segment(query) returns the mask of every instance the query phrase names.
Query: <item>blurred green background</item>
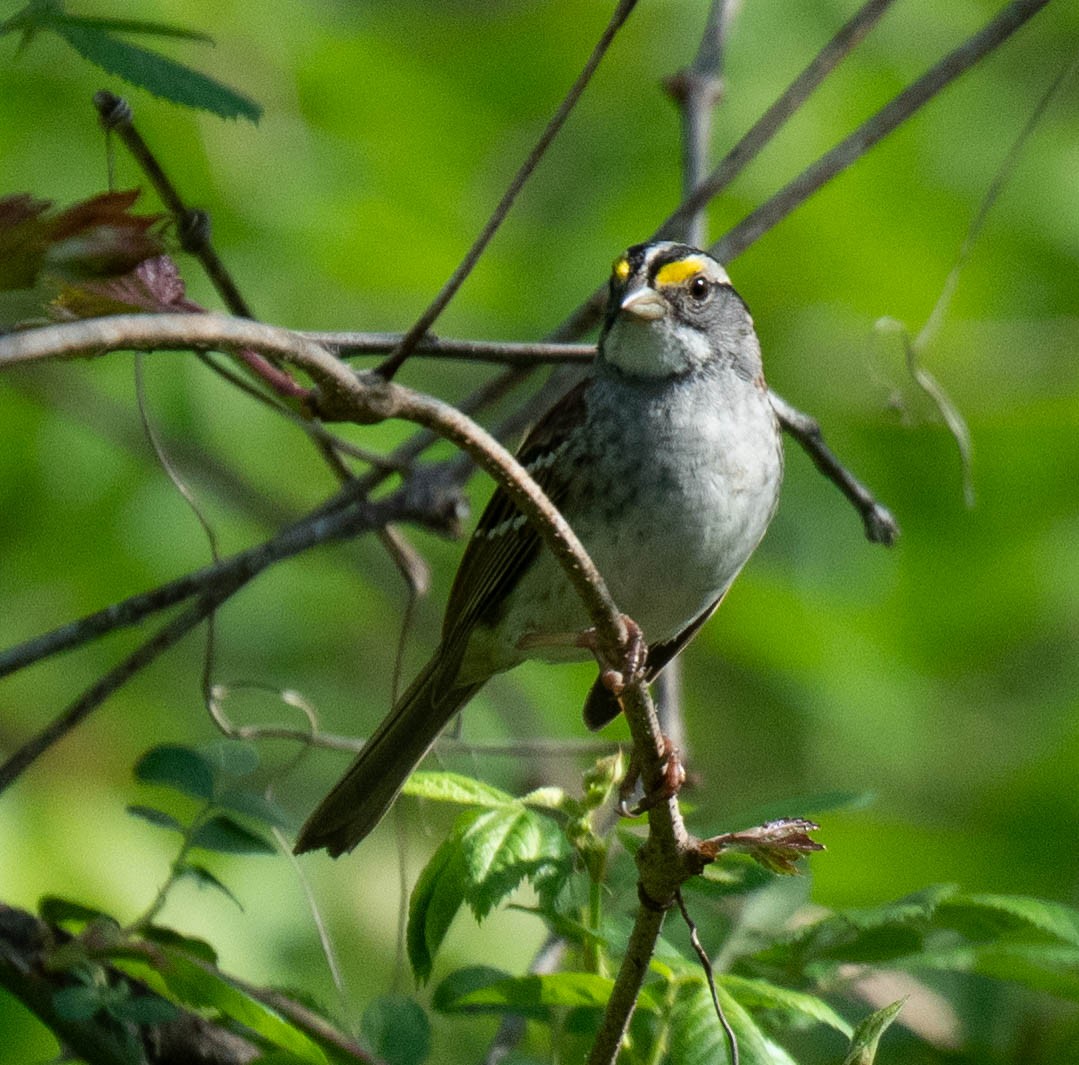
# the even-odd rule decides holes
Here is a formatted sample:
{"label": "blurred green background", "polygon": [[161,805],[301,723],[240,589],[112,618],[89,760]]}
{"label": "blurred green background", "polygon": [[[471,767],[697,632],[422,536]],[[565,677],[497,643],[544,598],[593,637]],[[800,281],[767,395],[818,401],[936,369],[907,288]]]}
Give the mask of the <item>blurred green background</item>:
{"label": "blurred green background", "polygon": [[[720,612],[684,658],[696,829],[737,828],[740,811],[829,792],[873,793],[871,803],[823,817],[824,853],[811,860],[812,900],[824,906],[867,906],[937,882],[1079,902],[1079,315],[1079,78],[1069,78],[1028,143],[966,264],[942,331],[923,358],[969,422],[976,504],[966,506],[956,442],[907,374],[900,342],[874,328],[887,315],[918,331],[935,304],[977,209],[1034,106],[1079,45],[1079,8],[1061,0],[729,267],[758,324],[771,386],[820,420],[834,449],[897,514],[904,536],[892,551],[868,544],[854,512],[791,442],[782,507],[769,535]],[[14,38],[0,39],[0,189],[70,203],[107,186],[106,153],[89,97],[101,86],[129,96],[142,131],[190,202],[210,210],[219,247],[259,317],[299,328],[403,330],[452,271],[600,33],[611,6],[583,0],[535,3],[132,1],[123,10],[77,5],[78,13],[166,19],[211,33],[217,46],[177,45],[169,53],[237,87],[266,107],[258,127],[188,113],[104,76],[50,37],[17,54]],[[140,433],[129,355],[0,377],[0,645],[7,646],[207,562],[207,541]],[[600,282],[620,249],[647,236],[679,198],[678,117],[659,84],[694,55],[707,5],[686,0],[644,0],[478,269],[437,326],[445,336],[539,339]],[[167,839],[122,812],[147,797],[130,779],[133,760],[153,742],[207,743],[216,735],[199,698],[204,641],[193,637],[120,692],[0,799],[0,900],[31,909],[42,892],[65,893],[129,919],[146,905],[172,856]],[[215,678],[299,691],[331,731],[364,735],[387,709],[405,591],[391,563],[372,541],[314,551],[261,578],[220,613]],[[180,461],[229,552],[259,540],[269,529],[215,490],[214,466],[236,470],[287,516],[320,502],[334,486],[304,437],[221,384],[190,358],[166,353],[144,360],[148,407],[159,430],[203,451],[211,474]],[[709,214],[716,237],[998,10],[997,3],[903,0]],[[413,877],[445,827],[445,814],[409,801],[349,860],[303,860],[341,959],[350,998],[336,1008],[349,1021],[400,976],[395,959],[401,829],[406,876]],[[247,909],[182,886],[163,919],[218,945],[224,967],[252,981],[303,987],[337,1003],[295,867],[280,857],[215,864]],[[715,149],[725,150],[841,25],[854,3],[746,3],[732,30]],[[491,684],[466,714],[465,737],[480,742],[518,737],[583,738],[578,709],[592,671],[533,667]],[[127,632],[0,681],[0,749],[9,753],[145,635]],[[987,1061],[1014,1060],[1016,1033],[1033,1016],[1053,1030],[1075,1032],[1075,1011],[985,984],[963,1010]],[[509,911],[456,925],[442,967],[491,959],[520,972],[542,939],[539,923]],[[432,648],[459,546],[410,532],[436,574],[406,648],[406,675]],[[446,756],[443,763],[518,788],[548,777],[572,788],[580,758],[512,759],[479,754]],[[22,1010],[0,996],[0,1063],[43,1060],[56,1045]],[[344,765],[344,755],[312,753],[277,788],[298,821]],[[401,379],[454,400],[490,375],[481,367],[413,360]],[[494,1029],[490,1019],[436,1023],[434,1061],[476,1061]],[[239,721],[298,721],[273,694],[239,694],[225,706]],[[400,426],[351,433],[374,448],[405,438]],[[117,185],[141,183],[132,161],[116,146]],[[208,285],[184,262],[193,297],[216,306]],[[296,751],[266,742],[263,761],[280,768]],[[476,510],[490,490],[479,478],[470,486]]]}

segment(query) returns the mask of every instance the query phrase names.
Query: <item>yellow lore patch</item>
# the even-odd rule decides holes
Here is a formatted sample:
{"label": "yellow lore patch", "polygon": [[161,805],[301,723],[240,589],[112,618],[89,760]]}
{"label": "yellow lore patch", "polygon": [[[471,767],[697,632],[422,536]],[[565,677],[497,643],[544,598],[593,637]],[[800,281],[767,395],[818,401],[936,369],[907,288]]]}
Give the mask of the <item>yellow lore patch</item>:
{"label": "yellow lore patch", "polygon": [[655,284],[660,285],[674,285],[679,284],[700,273],[706,269],[706,262],[697,256],[691,256],[684,259],[669,263],[660,268],[655,277]]}
{"label": "yellow lore patch", "polygon": [[628,279],[630,272],[630,265],[628,259],[621,257],[615,261],[612,268],[614,274],[619,280],[624,281]]}

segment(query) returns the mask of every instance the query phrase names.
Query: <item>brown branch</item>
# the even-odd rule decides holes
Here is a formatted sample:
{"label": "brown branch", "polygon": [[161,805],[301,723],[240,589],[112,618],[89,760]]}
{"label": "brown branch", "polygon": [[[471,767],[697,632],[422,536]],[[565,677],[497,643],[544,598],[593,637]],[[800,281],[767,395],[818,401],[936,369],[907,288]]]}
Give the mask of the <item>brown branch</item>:
{"label": "brown branch", "polygon": [[417,343],[428,331],[471,272],[480,256],[506,216],[517,196],[573,109],[618,31],[636,6],[637,0],[619,0],[616,8],[584,67],[530,153],[514,177],[495,210],[468,252],[432,302],[405,335],[392,355],[378,369],[379,374],[389,380],[408,357]]}

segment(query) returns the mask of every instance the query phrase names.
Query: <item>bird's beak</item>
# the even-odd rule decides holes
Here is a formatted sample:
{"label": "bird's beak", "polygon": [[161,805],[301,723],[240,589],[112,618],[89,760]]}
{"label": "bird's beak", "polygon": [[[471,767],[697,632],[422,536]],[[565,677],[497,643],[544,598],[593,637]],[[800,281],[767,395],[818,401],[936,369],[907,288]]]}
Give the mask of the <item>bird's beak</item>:
{"label": "bird's beak", "polygon": [[657,320],[663,318],[667,313],[667,302],[653,288],[642,286],[628,293],[623,299],[620,306],[620,310],[637,318],[647,320]]}

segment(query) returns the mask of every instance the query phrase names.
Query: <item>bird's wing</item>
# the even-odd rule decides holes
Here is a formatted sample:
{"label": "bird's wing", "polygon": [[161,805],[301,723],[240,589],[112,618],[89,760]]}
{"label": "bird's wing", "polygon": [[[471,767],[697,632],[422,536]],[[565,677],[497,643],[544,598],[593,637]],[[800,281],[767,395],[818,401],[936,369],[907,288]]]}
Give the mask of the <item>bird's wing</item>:
{"label": "bird's wing", "polygon": [[[450,594],[443,630],[443,640],[447,645],[467,641],[467,635],[478,621],[492,622],[497,619],[499,609],[533,560],[542,545],[540,537],[505,490],[499,486],[483,512],[461,562]],[[591,379],[586,379],[572,389],[548,411],[527,436],[516,457],[557,507],[564,500],[567,487],[557,459],[570,431],[583,421],[586,408],[586,393]]]}
{"label": "bird's wing", "polygon": [[[645,666],[645,679],[650,683],[660,674],[665,666],[686,646],[719,606],[725,592],[677,635],[669,640],[649,646]],[[602,683],[602,678],[597,678],[588,694],[583,710],[584,721],[589,729],[595,731],[605,726],[622,711],[617,697]]]}

